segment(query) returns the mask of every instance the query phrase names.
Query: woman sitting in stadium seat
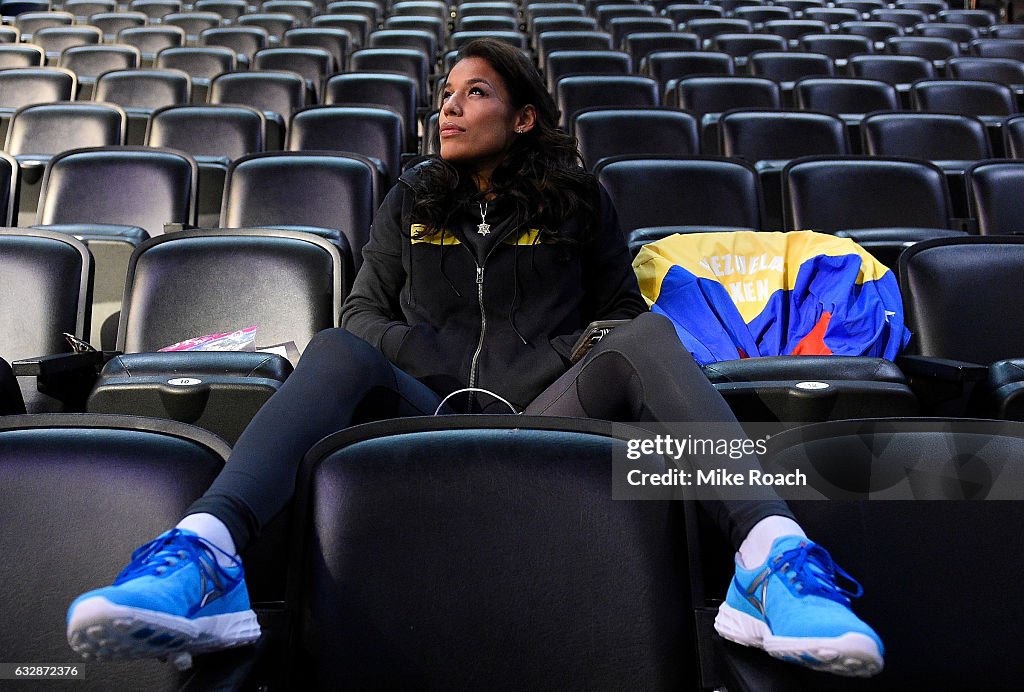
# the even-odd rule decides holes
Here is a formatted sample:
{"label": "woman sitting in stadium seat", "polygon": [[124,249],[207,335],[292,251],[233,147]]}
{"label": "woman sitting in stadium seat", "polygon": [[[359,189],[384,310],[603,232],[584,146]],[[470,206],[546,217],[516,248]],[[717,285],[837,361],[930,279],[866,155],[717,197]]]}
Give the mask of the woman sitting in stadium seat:
{"label": "woman sitting in stadium seat", "polygon": [[[310,343],[294,373],[249,424],[219,477],[178,526],[138,550],[113,585],[83,594],[70,606],[67,631],[72,648],[93,659],[163,656],[179,651],[196,652],[251,643],[260,636],[237,553],[291,500],[302,455],[319,439],[356,422],[447,411],[507,412],[509,405],[531,413],[641,422],[718,422],[743,435],[730,410],[682,346],[669,320],[646,311],[610,201],[581,165],[573,139],[558,129],[557,111],[535,67],[523,53],[492,39],[467,43],[446,81],[440,109],[440,155],[406,172],[378,209],[362,266],[343,311],[343,328],[322,332]],[[825,550],[808,540],[783,501],[767,486],[748,499],[703,502],[737,549],[736,574],[715,625],[724,637],[815,668],[848,675],[871,675],[882,669],[883,648],[878,636],[849,610],[849,593],[836,586],[836,568]],[[571,348],[592,320],[628,319],[573,365]],[[735,461],[735,471],[758,470],[758,459],[750,455]]]}

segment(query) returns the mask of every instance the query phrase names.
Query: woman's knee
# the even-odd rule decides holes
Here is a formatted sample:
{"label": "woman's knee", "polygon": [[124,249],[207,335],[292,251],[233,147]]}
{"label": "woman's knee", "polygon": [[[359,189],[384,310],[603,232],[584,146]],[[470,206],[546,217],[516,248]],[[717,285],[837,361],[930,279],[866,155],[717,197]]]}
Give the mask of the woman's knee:
{"label": "woman's knee", "polygon": [[292,376],[309,374],[324,379],[325,386],[334,377],[350,377],[354,370],[362,372],[368,379],[372,379],[375,372],[382,376],[390,372],[390,367],[386,359],[380,351],[359,337],[342,328],[332,328],[318,332],[311,340],[302,354],[295,372]]}
{"label": "woman's knee", "polygon": [[673,350],[681,350],[681,343],[670,320],[662,315],[651,312],[646,312],[635,317],[626,324],[615,329],[601,342],[606,342],[608,346],[624,352],[631,352],[635,350],[647,351],[661,347],[666,347]]}
{"label": "woman's knee", "polygon": [[328,328],[316,333],[306,347],[300,359],[300,365],[305,362],[328,358],[332,360],[350,354],[355,355],[364,354],[376,350],[370,344],[343,328]]}

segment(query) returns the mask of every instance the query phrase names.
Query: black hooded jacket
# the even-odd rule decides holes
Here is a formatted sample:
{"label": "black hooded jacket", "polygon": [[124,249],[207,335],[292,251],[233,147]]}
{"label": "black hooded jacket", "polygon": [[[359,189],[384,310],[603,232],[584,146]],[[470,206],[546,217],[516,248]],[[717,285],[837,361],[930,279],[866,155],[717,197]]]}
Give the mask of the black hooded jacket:
{"label": "black hooded jacket", "polygon": [[[547,243],[536,232],[508,223],[498,225],[491,251],[480,261],[465,240],[463,227],[480,219],[467,219],[429,238],[414,237],[415,219],[408,218],[417,168],[406,172],[386,197],[374,219],[361,268],[342,312],[342,326],[380,349],[390,361],[443,396],[463,387],[480,387],[504,397],[522,409],[569,367],[571,347],[590,321],[608,319],[628,319],[646,311],[612,205],[602,190],[600,224],[584,243]],[[580,237],[575,219],[559,231],[572,238]]]}

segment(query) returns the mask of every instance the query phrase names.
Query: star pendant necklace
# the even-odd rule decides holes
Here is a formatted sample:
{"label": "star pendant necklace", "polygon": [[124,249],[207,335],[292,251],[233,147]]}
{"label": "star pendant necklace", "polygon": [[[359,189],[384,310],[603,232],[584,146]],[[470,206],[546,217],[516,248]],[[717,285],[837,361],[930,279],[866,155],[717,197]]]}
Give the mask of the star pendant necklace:
{"label": "star pendant necklace", "polygon": [[480,202],[479,206],[481,218],[481,222],[477,227],[477,233],[482,236],[487,236],[490,232],[490,226],[486,220],[488,210],[489,202]]}

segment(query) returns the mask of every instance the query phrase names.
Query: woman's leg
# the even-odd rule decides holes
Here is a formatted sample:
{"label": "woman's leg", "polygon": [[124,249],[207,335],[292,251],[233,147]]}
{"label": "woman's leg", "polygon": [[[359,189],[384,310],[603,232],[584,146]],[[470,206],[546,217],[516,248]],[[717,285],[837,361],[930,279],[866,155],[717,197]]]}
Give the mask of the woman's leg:
{"label": "woman's leg", "polygon": [[[715,423],[715,433],[742,440],[747,436],[729,407],[681,344],[671,323],[656,313],[644,313],[606,336],[579,362],[529,404],[525,412],[530,414],[580,416],[625,422],[694,423]],[[749,488],[749,500],[724,499],[703,504],[737,549],[755,525],[769,516],[793,517],[791,511],[771,487]],[[752,455],[729,461],[730,469],[746,474],[748,469],[760,469],[759,461]]]}
{"label": "woman's leg", "polygon": [[251,607],[238,552],[292,499],[298,467],[305,453],[318,440],[353,423],[384,418],[432,413],[441,399],[428,388],[390,364],[378,350],[342,329],[323,331],[310,342],[297,368],[277,393],[263,406],[239,439],[223,471],[179,525],[138,550],[112,586],[91,591],[77,598],[69,607],[67,637],[73,649],[93,659],[134,658],[194,653],[250,643],[260,637],[260,625]]}
{"label": "woman's leg", "polygon": [[[836,586],[836,567],[826,550],[806,538],[786,504],[769,487],[749,488],[749,499],[702,502],[737,547],[736,572],[715,622],[716,630],[726,639],[767,650],[771,655],[819,670],[851,676],[870,676],[882,670],[884,648],[878,635],[850,610],[850,593]],[[608,334],[592,351],[527,407],[526,413],[596,417],[620,421],[674,423],[703,422],[715,424],[716,434],[742,440],[746,435],[728,407],[680,343],[669,320],[649,312]],[[753,455],[728,462],[740,471],[759,468],[759,461]],[[701,459],[690,459],[697,466]]]}
{"label": "woman's leg", "polygon": [[296,369],[260,410],[238,440],[225,467],[205,494],[189,509],[189,514],[210,513],[227,526],[237,548],[242,549],[258,534],[259,530],[289,502],[294,492],[296,475],[303,456],[317,441],[354,423],[390,418],[432,414],[441,398],[420,382],[392,365],[379,350],[343,329],[331,329],[318,334],[307,347]]}

